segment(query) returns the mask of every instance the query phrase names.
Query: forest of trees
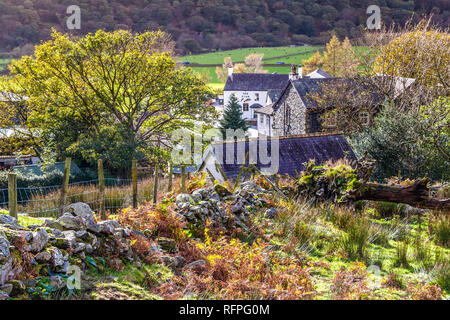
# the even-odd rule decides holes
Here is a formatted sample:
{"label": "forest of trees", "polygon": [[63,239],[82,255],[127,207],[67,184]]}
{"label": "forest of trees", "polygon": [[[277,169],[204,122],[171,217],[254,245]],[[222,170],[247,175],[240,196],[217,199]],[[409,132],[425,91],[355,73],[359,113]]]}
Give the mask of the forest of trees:
{"label": "forest of trees", "polygon": [[433,14],[435,24],[448,25],[450,17],[450,6],[447,0],[272,0],[78,0],[1,0],[0,5],[0,53],[11,52],[19,56],[32,49],[31,45],[50,38],[51,28],[64,32],[70,31],[66,29],[67,7],[73,4],[79,5],[81,9],[81,30],[75,32],[83,34],[101,29],[109,31],[119,29],[128,29],[134,32],[141,32],[160,28],[170,33],[177,43],[177,52],[181,54],[190,52],[196,53],[208,50],[260,46],[277,46],[295,43],[323,44],[329,40],[332,33],[341,38],[347,37],[354,38],[359,36],[367,20],[366,8],[370,5],[380,5],[383,23],[389,24],[393,22],[403,23],[415,13],[418,20],[422,14]]}

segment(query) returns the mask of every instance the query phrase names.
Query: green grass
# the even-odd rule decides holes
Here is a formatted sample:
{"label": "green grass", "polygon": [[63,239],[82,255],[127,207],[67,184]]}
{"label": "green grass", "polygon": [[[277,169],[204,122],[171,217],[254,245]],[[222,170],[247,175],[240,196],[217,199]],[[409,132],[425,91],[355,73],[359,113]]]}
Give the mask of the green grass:
{"label": "green grass", "polygon": [[[306,47],[271,47],[249,48],[224,51],[211,53],[185,56],[179,58],[179,61],[186,61],[199,64],[222,64],[225,57],[231,57],[233,63],[245,61],[245,57],[253,53],[264,53],[264,64],[274,64],[278,62],[284,62],[285,65],[265,67],[263,68],[270,73],[277,72],[281,74],[286,74],[290,72],[290,64],[300,64],[304,60],[309,58],[317,50],[321,49],[323,47],[310,46]],[[220,83],[215,72],[215,67],[193,67],[192,69],[198,72],[203,72],[206,70],[209,74],[211,78],[211,85],[215,88],[219,88],[224,87]],[[278,57],[291,54],[296,54],[301,53],[299,55],[277,58]]]}
{"label": "green grass", "polygon": [[[207,64],[219,64],[223,63],[225,57],[231,57],[232,61],[235,62],[244,61],[246,56],[253,53],[264,53],[264,59],[286,55],[291,54],[301,53],[319,49],[322,47],[308,46],[306,47],[267,47],[251,48],[239,49],[224,51],[203,54],[193,55],[184,56],[179,58],[180,61],[188,61],[192,63]],[[278,61],[285,61],[286,58],[281,58],[275,61],[270,61],[271,63],[275,63]]]}
{"label": "green grass", "polygon": [[4,68],[5,70],[6,65],[10,63],[11,61],[11,59],[0,59],[0,70],[1,72]]}

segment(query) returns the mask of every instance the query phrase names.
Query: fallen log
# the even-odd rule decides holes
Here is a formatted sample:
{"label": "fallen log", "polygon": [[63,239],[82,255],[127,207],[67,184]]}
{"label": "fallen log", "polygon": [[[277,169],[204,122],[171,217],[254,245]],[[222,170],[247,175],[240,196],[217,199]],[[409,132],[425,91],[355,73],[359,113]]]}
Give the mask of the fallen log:
{"label": "fallen log", "polygon": [[441,210],[446,212],[450,212],[450,199],[440,200],[430,197],[429,180],[427,177],[416,181],[410,185],[406,186],[394,186],[365,182],[356,190],[349,193],[346,197],[349,200],[356,201],[361,200],[382,201],[408,204],[416,207],[437,210]]}

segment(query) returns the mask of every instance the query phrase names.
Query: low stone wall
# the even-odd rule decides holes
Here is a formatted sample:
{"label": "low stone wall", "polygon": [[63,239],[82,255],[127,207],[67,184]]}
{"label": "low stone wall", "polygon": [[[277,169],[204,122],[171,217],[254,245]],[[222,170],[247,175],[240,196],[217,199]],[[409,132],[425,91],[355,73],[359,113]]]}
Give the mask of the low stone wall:
{"label": "low stone wall", "polygon": [[0,301],[23,293],[28,285],[17,279],[23,279],[25,272],[36,276],[41,275],[50,276],[50,281],[57,290],[66,285],[66,279],[71,265],[77,266],[82,270],[88,266],[89,261],[88,257],[96,256],[115,257],[132,261],[134,256],[130,246],[130,230],[121,226],[117,221],[107,220],[96,223],[93,213],[89,206],[83,203],[75,203],[65,208],[63,215],[56,220],[48,219],[40,226],[30,226],[26,228],[18,224],[15,218],[5,215],[0,215]]}

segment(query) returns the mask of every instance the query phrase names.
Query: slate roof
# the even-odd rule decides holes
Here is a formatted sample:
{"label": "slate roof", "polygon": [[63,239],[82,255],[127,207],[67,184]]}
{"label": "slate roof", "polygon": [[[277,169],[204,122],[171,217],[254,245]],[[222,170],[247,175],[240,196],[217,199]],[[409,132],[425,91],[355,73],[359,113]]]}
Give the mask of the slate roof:
{"label": "slate roof", "polygon": [[255,103],[251,105],[250,108],[257,109],[262,107],[262,105],[257,103]]}
{"label": "slate roof", "polygon": [[[281,137],[279,139],[279,174],[294,176],[304,170],[304,163],[313,159],[318,163],[323,163],[329,160],[337,160],[345,158],[349,160],[356,160],[356,157],[345,137],[341,134],[320,133],[316,134]],[[221,164],[227,177],[236,177],[242,164],[237,164],[237,143],[241,148],[245,144],[244,158],[249,148],[249,141],[239,141],[237,142],[226,142],[221,145],[217,144],[213,145],[214,149],[222,147],[223,161],[218,161],[223,163],[226,162],[226,144],[234,144],[234,164]],[[260,170],[264,168],[269,168],[270,164],[266,165],[261,163],[258,156],[257,166]],[[267,154],[270,158],[271,150],[271,140],[267,140]],[[215,154],[217,158],[217,152]]]}
{"label": "slate roof", "polygon": [[289,74],[265,74],[243,73],[234,73],[228,77],[223,91],[265,91],[273,89],[281,90],[285,88],[286,85],[289,80]]}
{"label": "slate roof", "polygon": [[[291,85],[295,88],[296,92],[304,103],[307,109],[313,108],[317,107],[317,104],[312,97],[315,93],[320,93],[323,84],[329,85],[333,85],[333,83],[347,83],[350,88],[353,81],[351,79],[339,78],[301,78],[301,79],[290,81],[280,96],[277,101],[274,102],[273,107],[275,112],[279,107],[278,103],[282,96]],[[364,90],[356,82],[353,87],[355,89],[349,94],[356,94],[360,90]],[[382,101],[382,97],[377,97],[374,93],[373,100],[374,103]]]}
{"label": "slate roof", "polygon": [[272,115],[273,111],[273,104],[270,104],[255,110],[255,113],[260,113],[270,115]]}
{"label": "slate roof", "polygon": [[283,91],[284,90],[275,89],[271,89],[273,90],[268,90],[268,93],[267,93],[272,102],[274,102],[278,100],[278,99],[281,95]]}
{"label": "slate roof", "polygon": [[309,78],[304,78],[297,80],[291,82],[293,86],[305,104],[306,108],[311,108],[316,107],[316,104],[310,96],[311,93],[319,92],[323,83],[331,83],[335,81],[342,81],[345,79],[329,78],[315,78],[317,79]]}
{"label": "slate roof", "polygon": [[328,73],[321,69],[317,69],[307,75],[307,77],[314,78],[332,78],[332,76]]}
{"label": "slate roof", "polygon": [[[64,172],[65,162],[56,162],[52,164],[47,164],[44,169],[44,164],[34,164],[30,165],[14,166],[13,170],[21,173],[24,175],[34,175],[41,176],[46,173],[56,171],[61,174],[65,173]],[[70,167],[70,174],[75,175],[83,174],[82,173],[81,169],[77,166],[75,162],[72,161]]]}

